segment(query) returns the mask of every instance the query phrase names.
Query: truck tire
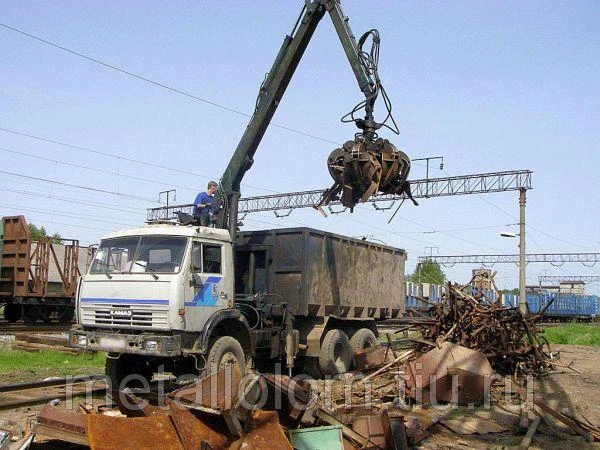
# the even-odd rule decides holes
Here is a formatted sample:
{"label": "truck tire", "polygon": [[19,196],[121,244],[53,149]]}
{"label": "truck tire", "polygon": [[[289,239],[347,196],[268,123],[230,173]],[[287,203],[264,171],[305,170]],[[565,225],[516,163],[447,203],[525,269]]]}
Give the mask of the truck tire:
{"label": "truck tire", "polygon": [[370,329],[366,328],[363,328],[358,330],[354,333],[350,339],[350,346],[352,350],[352,358],[353,368],[355,365],[354,356],[354,352],[366,348],[372,347],[377,345],[377,339],[374,333]]}
{"label": "truck tire", "polygon": [[371,347],[377,345],[377,339],[374,333],[370,329],[366,328],[362,328],[355,332],[350,339],[350,345],[352,349],[353,353],[358,350]]}
{"label": "truck tire", "polygon": [[105,364],[105,374],[107,378],[110,383],[110,388],[113,390],[118,390],[121,381],[124,377],[123,369],[122,364],[119,363],[120,359],[121,358],[117,358],[117,354],[113,353],[108,353],[106,357]]}
{"label": "truck tire", "polygon": [[347,372],[350,368],[352,361],[352,350],[347,336],[342,330],[336,329],[332,329],[327,332],[323,340],[319,357],[319,367],[324,375],[337,375]]}
{"label": "truck tire", "polygon": [[4,317],[8,322],[12,323],[16,322],[20,319],[22,314],[21,310],[22,308],[20,304],[14,303],[5,304],[3,313]]}
{"label": "truck tire", "polygon": [[111,384],[112,391],[127,387],[143,387],[142,381],[136,377],[127,382],[126,386],[121,386],[121,384],[127,376],[133,374],[140,375],[146,379],[149,384],[153,371],[142,357],[135,355],[126,354],[108,353],[105,362],[105,373]]}
{"label": "truck tire", "polygon": [[237,363],[243,375],[246,367],[246,362],[244,352],[238,340],[230,336],[223,336],[215,339],[211,346],[206,359],[205,375],[208,375],[224,369],[226,366]]}

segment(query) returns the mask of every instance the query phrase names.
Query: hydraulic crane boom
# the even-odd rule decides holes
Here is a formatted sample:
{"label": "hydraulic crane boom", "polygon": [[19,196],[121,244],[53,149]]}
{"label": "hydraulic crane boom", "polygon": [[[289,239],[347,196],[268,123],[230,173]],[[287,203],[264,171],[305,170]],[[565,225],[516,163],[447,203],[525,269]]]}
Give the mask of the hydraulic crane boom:
{"label": "hydraulic crane boom", "polygon": [[[362,52],[361,47],[370,35],[378,50],[379,36],[375,29],[368,32],[357,42],[342,11],[339,0],[314,0],[306,1],[291,34],[286,37],[268,74],[260,88],[254,113],[222,177],[215,201],[216,226],[230,230],[231,238],[235,240],[238,220],[237,216],[241,181],[253,163],[253,157],[318,24],[328,11],[359,86],[366,99],[341,120],[348,117],[363,131],[358,138],[345,144],[344,148],[335,150],[330,157],[330,171],[336,182],[321,203],[326,203],[332,199],[343,189],[342,199],[353,206],[361,198],[368,197],[384,186],[384,182],[395,183],[395,187],[389,193],[401,192],[406,181],[410,164],[407,157],[386,141],[377,138],[376,130],[385,125],[374,121],[373,108],[381,87],[377,73],[376,60],[369,59],[371,55]],[[346,164],[351,165],[352,161],[343,161],[339,158],[355,159],[358,154],[362,169],[366,163],[377,167],[369,172],[367,184],[349,168],[340,171]],[[365,108],[365,118],[354,119],[354,113]],[[348,194],[344,188],[349,185],[355,185],[355,191]],[[386,153],[377,161],[376,155]],[[355,148],[348,144],[363,145]],[[388,109],[388,119],[392,115]]]}

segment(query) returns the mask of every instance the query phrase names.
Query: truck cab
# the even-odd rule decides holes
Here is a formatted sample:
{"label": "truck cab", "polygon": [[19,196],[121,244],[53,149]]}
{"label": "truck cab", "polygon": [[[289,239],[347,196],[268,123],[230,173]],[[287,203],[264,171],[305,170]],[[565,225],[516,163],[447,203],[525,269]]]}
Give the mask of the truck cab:
{"label": "truck cab", "polygon": [[[88,272],[80,281],[76,299],[77,325],[71,332],[71,345],[84,349],[110,352],[108,361],[124,360],[113,365],[122,366],[120,372],[127,373],[139,368],[135,361],[144,361],[144,366],[148,366],[148,361],[161,362],[161,358],[174,358],[189,355],[208,355],[217,335],[223,335],[222,329],[227,327],[238,342],[229,353],[241,357],[240,365],[251,352],[249,329],[244,318],[234,306],[234,274],[232,245],[228,231],[209,227],[166,224],[151,224],[143,227],[110,234],[102,240]],[[193,365],[201,368],[207,361],[200,361],[194,356]],[[222,358],[217,358],[216,365],[222,364]]]}

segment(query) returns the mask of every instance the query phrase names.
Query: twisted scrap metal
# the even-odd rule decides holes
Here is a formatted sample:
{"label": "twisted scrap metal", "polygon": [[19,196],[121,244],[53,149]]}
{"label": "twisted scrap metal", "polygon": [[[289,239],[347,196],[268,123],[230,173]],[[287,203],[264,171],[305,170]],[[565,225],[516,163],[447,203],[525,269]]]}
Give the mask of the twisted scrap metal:
{"label": "twisted scrap metal", "polygon": [[420,329],[423,339],[430,342],[449,341],[484,353],[495,370],[502,375],[523,375],[542,376],[552,369],[552,355],[548,341],[540,333],[539,323],[544,313],[523,315],[518,308],[504,308],[497,302],[491,302],[484,296],[477,298],[464,292],[464,286],[457,284],[449,284],[441,302],[431,307],[429,311],[435,320],[431,323],[415,324],[416,328]]}

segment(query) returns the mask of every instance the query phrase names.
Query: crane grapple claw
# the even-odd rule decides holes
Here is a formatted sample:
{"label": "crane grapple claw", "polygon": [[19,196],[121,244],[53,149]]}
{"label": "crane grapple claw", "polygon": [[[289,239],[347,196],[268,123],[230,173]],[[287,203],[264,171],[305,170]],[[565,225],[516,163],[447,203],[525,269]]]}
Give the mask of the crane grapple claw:
{"label": "crane grapple claw", "polygon": [[319,206],[326,205],[333,200],[339,199],[345,207],[353,208],[357,203],[367,201],[372,195],[379,193],[401,195],[408,187],[407,179],[410,169],[410,160],[406,154],[398,149],[387,140],[379,138],[372,142],[361,140],[348,141],[340,148],[335,149],[329,156],[327,163],[329,172],[335,182],[333,186],[325,192]]}

